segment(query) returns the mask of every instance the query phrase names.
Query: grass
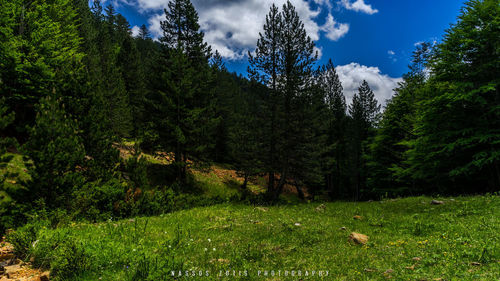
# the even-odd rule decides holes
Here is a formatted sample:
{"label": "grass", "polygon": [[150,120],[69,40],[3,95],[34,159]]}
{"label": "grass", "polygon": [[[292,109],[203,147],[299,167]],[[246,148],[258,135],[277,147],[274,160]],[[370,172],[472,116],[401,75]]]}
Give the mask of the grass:
{"label": "grass", "polygon": [[[337,202],[321,205],[316,203],[275,206],[266,208],[235,204],[224,204],[181,211],[156,217],[146,217],[95,224],[77,224],[54,230],[44,229],[39,233],[35,251],[50,256],[50,251],[54,251],[51,241],[60,240],[70,241],[79,247],[87,258],[85,264],[71,280],[162,280],[171,278],[171,270],[189,274],[202,272],[205,280],[382,280],[389,278],[397,280],[500,280],[500,198],[496,196],[444,198],[445,205],[430,205],[431,198],[421,197],[361,203]],[[347,241],[351,231],[368,235],[370,239],[366,245],[355,245]],[[270,277],[271,270],[281,270],[281,276]],[[176,279],[193,281],[193,277],[182,276]],[[320,271],[328,272],[328,277],[318,275]],[[353,219],[354,215],[362,216],[360,220]],[[303,277],[297,276],[299,269]],[[310,276],[304,277],[306,270]],[[284,276],[286,270],[290,276]],[[223,276],[218,276],[222,270]]]}

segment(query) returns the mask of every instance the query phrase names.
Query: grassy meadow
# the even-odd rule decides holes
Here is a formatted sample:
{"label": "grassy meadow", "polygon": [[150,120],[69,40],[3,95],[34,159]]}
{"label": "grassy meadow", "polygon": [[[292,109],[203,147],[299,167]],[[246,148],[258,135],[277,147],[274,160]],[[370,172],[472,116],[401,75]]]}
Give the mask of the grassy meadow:
{"label": "grassy meadow", "polygon": [[[339,202],[322,204],[309,203],[264,207],[236,204],[222,204],[179,211],[154,217],[142,217],[94,224],[82,223],[56,229],[42,229],[37,236],[37,241],[30,251],[34,265],[52,267],[52,271],[69,271],[68,280],[170,280],[174,270],[176,280],[381,280],[390,279],[396,280],[498,280],[500,276],[500,199],[497,195],[468,197],[444,198],[444,205],[430,205],[432,198],[420,197],[361,203]],[[358,245],[347,241],[351,231],[370,236],[367,245]]]}

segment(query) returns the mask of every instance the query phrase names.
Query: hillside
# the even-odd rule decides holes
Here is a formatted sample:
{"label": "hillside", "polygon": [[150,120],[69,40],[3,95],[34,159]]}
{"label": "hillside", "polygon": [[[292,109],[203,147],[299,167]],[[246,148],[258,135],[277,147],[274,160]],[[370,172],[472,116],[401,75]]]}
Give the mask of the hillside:
{"label": "hillside", "polygon": [[[500,230],[500,198],[496,196],[443,198],[443,205],[430,205],[431,198],[421,197],[361,203],[302,204],[267,207],[227,204],[185,210],[154,217],[145,217],[93,224],[74,224],[54,230],[43,229],[38,233],[36,243],[29,252],[35,265],[51,266],[53,271],[72,280],[162,280],[170,278],[173,269],[181,281],[193,279],[184,275],[201,271],[209,276],[203,280],[234,280],[234,275],[245,274],[249,276],[236,276],[242,280],[342,280],[373,280],[391,278],[395,280],[494,280],[500,278],[500,247],[498,234]],[[370,238],[364,246],[347,240],[351,232],[365,234]],[[280,272],[281,276],[264,276],[266,270]],[[290,276],[301,270],[302,278]],[[328,272],[328,276],[319,277],[319,271]],[[217,276],[221,271],[232,276]]]}

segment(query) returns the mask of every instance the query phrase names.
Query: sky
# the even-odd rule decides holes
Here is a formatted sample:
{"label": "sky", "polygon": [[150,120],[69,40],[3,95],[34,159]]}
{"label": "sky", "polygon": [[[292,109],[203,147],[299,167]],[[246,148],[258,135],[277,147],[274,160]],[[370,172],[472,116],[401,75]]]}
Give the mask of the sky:
{"label": "sky", "polygon": [[[424,41],[440,41],[447,28],[455,21],[465,0],[291,0],[304,23],[307,33],[315,42],[320,57],[318,64],[324,64],[331,58],[344,88],[344,93],[349,104],[363,79],[368,82],[380,103],[384,104],[392,95],[403,74],[407,72],[413,50],[418,43]],[[247,60],[246,52],[254,50],[266,16],[273,1],[280,8],[287,0],[191,0],[199,15],[201,28],[205,35],[205,40],[223,56],[227,69],[246,76]],[[154,38],[161,37],[160,21],[164,19],[163,9],[167,7],[168,0],[100,0],[105,5],[112,4],[118,12],[125,16],[130,23],[133,34],[137,34],[139,26],[145,23]]]}

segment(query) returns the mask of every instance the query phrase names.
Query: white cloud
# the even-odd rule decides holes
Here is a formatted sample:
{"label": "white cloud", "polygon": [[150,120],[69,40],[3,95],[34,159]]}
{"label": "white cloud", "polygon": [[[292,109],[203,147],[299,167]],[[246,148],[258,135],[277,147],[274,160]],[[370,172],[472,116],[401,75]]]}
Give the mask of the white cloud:
{"label": "white cloud", "polygon": [[157,14],[150,17],[148,21],[148,28],[153,38],[157,39],[158,38],[164,35],[162,31],[160,22],[165,20],[165,15],[162,13],[159,14]]}
{"label": "white cloud", "polygon": [[138,26],[135,26],[131,28],[132,35],[133,37],[137,37],[139,35],[140,29]]}
{"label": "white cloud", "polygon": [[370,86],[380,104],[385,105],[387,99],[391,98],[394,93],[393,89],[397,88],[397,83],[403,80],[400,78],[393,78],[381,73],[380,69],[377,67],[368,67],[354,62],[346,65],[337,66],[336,70],[343,87],[347,103],[350,104],[355,93],[358,93],[358,88],[363,80],[366,80]]}
{"label": "white cloud", "polygon": [[369,4],[367,4],[362,0],[357,0],[353,3],[349,2],[352,0],[342,0],[338,3],[346,9],[351,10],[358,12],[361,12],[372,15],[378,12],[378,10],[374,8]]}
{"label": "white cloud", "polygon": [[319,28],[326,33],[326,37],[331,40],[333,41],[337,41],[338,40],[346,34],[349,30],[349,24],[336,22],[332,15],[329,13],[327,17],[327,19],[324,25]]}
{"label": "white cloud", "polygon": [[388,53],[391,57],[392,56],[396,54],[395,53],[393,50],[389,50]]}
{"label": "white cloud", "polygon": [[[267,15],[272,2],[268,0],[192,0],[193,4],[197,10],[199,15],[199,21],[201,28],[205,33],[205,40],[211,45],[214,50],[218,50],[224,58],[235,59],[243,58],[246,54],[248,50],[254,50],[259,34],[265,21],[265,15]],[[337,24],[332,17],[330,22],[321,27],[316,23],[317,17],[321,11],[321,7],[331,7],[331,0],[314,0],[320,7],[316,10],[312,9],[308,0],[291,0],[304,24],[306,30],[311,39],[315,41],[319,40],[321,31],[325,31],[328,38],[337,38],[331,40],[336,40],[345,34],[348,29],[348,24]],[[136,0],[140,12],[149,14],[154,13],[149,19],[149,28],[153,37],[157,38],[162,35],[159,21],[164,20],[163,9],[167,7],[169,0]],[[274,3],[281,9],[286,0],[275,0]]]}

